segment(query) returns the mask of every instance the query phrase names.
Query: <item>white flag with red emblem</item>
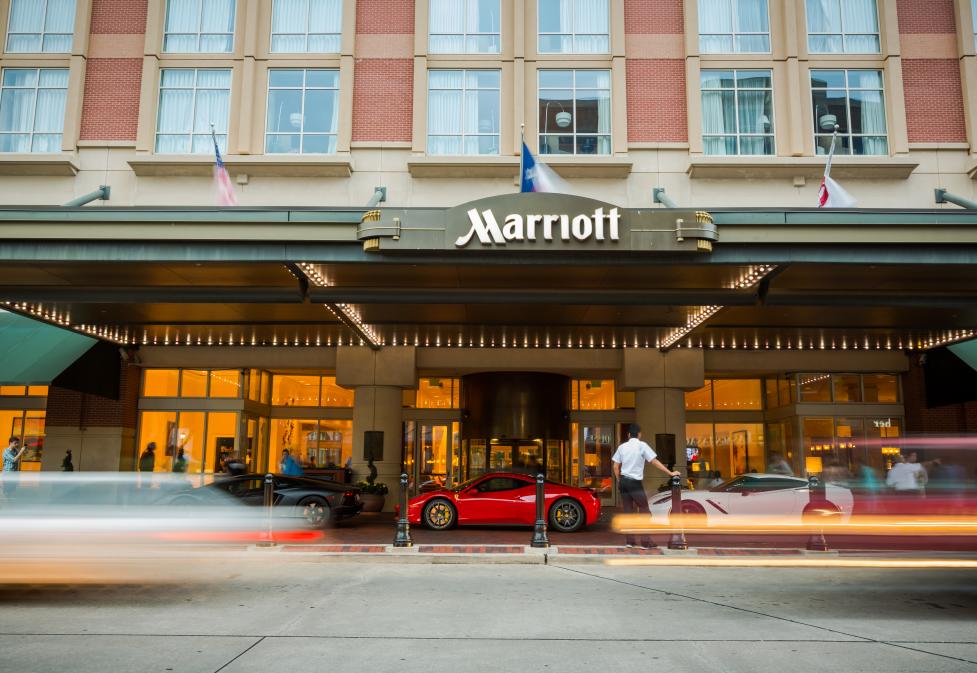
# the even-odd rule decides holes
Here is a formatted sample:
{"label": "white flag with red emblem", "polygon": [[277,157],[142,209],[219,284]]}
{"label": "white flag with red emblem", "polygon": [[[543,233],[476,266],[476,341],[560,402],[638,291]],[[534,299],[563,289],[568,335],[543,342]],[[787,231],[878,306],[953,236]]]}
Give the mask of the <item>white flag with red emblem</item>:
{"label": "white flag with red emblem", "polygon": [[830,176],[833,156],[836,144],[838,129],[836,125],[832,139],[823,176],[818,193],[818,208],[852,208],[858,202],[834,180]]}

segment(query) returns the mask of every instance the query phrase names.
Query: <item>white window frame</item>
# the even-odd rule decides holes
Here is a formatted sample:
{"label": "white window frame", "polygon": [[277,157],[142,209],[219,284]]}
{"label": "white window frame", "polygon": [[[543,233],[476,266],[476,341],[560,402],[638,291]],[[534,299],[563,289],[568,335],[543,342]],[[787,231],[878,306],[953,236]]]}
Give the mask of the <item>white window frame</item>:
{"label": "white window frame", "polygon": [[[68,73],[68,68],[30,68],[13,67],[0,69],[0,98],[4,90],[33,90],[31,113],[31,128],[29,132],[8,131],[0,130],[0,136],[29,135],[28,153],[42,152],[33,150],[34,135],[61,135],[58,152],[64,140],[64,115],[61,120],[61,132],[36,131],[37,101],[39,91],[51,89],[64,90],[67,98],[67,84],[63,87],[40,87],[40,80],[41,72],[54,70]],[[15,70],[35,71],[35,81],[33,87],[10,87],[3,85],[4,73]],[[7,152],[0,152],[1,155]]]}
{"label": "white window frame", "polygon": [[[453,88],[449,89],[434,89],[446,91],[461,91],[461,107],[458,111],[459,116],[463,116],[466,94],[470,91],[495,91],[498,97],[500,129],[494,133],[465,132],[463,124],[459,133],[443,134],[431,134],[429,122],[428,126],[426,144],[429,155],[431,144],[430,139],[432,135],[439,137],[458,137],[460,140],[461,154],[435,154],[431,156],[498,156],[501,152],[501,80],[502,74],[499,68],[471,68],[467,69],[451,68],[432,68],[428,73],[427,102],[430,107],[430,97],[432,89],[430,83],[430,73],[448,71],[462,73],[462,85],[460,89]],[[464,153],[465,142],[468,137],[495,137],[498,150],[495,154]],[[467,88],[468,72],[491,71],[497,73],[499,80],[499,87],[495,89],[487,88]]]}
{"label": "white window frame", "polygon": [[[201,25],[203,16],[204,4],[208,0],[201,0],[199,12],[196,23],[197,28],[196,32],[190,33],[171,33],[166,31],[167,22],[171,5],[171,0],[166,0],[163,21],[163,34],[162,53],[213,53],[217,54],[228,53],[232,53],[234,49],[235,35],[234,28],[236,25],[237,8],[238,0],[231,0],[232,6],[230,20],[231,32],[215,33],[205,33],[201,32]],[[227,49],[222,51],[201,51],[200,46],[201,40],[203,35],[219,35],[230,36],[230,42]],[[190,36],[196,36],[196,49],[192,51],[176,50],[167,49],[167,37],[171,35]]]}
{"label": "white window frame", "polygon": [[[210,131],[195,133],[193,129],[193,121],[196,115],[197,93],[202,90],[224,91],[226,89],[203,89],[198,86],[199,72],[217,70],[228,72],[229,79],[232,75],[232,68],[161,68],[159,79],[159,94],[157,98],[157,114],[156,129],[154,139],[154,153],[164,155],[175,154],[168,152],[160,152],[158,146],[160,135],[173,136],[188,136],[190,140],[189,154],[205,154],[205,152],[193,153],[193,141],[195,136],[205,136],[210,137]],[[180,89],[181,87],[163,87],[163,74],[169,70],[190,70],[194,71],[193,98],[190,116],[190,128],[180,133],[160,133],[159,128],[159,114],[164,90]],[[227,132],[214,134],[222,154],[227,154]],[[230,99],[232,83],[230,83],[226,90]]]}
{"label": "white window frame", "polygon": [[[839,143],[836,144],[835,153],[850,156],[889,156],[891,149],[891,144],[889,136],[889,123],[885,89],[884,70],[875,68],[810,68],[808,76],[812,93],[812,118],[816,116],[813,113],[814,100],[813,95],[815,91],[837,90],[837,87],[815,88],[813,84],[814,73],[820,71],[828,71],[843,72],[845,76],[845,97],[846,113],[848,117],[848,128],[847,132],[838,131]],[[851,91],[877,91],[881,93],[883,110],[886,117],[886,133],[853,133],[851,127]],[[886,152],[869,154],[865,153],[859,154],[854,153],[854,138],[866,138],[884,137],[886,142]],[[879,74],[880,87],[876,89],[869,89],[849,86],[849,74],[853,72],[875,72]],[[815,153],[819,145],[817,141],[821,138],[830,138],[833,134],[820,132],[816,117],[814,123],[814,139]],[[841,141],[844,137],[848,139],[848,150],[846,151]]]}
{"label": "white window frame", "polygon": [[[7,28],[7,34],[5,38],[5,49],[6,53],[71,53],[73,42],[73,29],[71,34],[61,33],[49,33],[44,31],[43,27],[46,23],[49,0],[40,0],[44,2],[44,17],[42,20],[42,31],[39,33],[28,33],[14,32],[10,30],[13,13],[14,4],[19,1],[32,2],[37,2],[38,0],[10,0],[8,7]],[[12,51],[9,46],[11,35],[39,35],[41,39],[41,50],[24,52],[20,51]],[[49,35],[53,35],[62,36],[67,35],[71,38],[69,46],[66,51],[57,51],[44,49],[45,38]],[[72,20],[71,23],[73,27],[77,13],[77,0],[75,0],[73,6]]]}
{"label": "white window frame", "polygon": [[[436,54],[461,53],[468,54],[497,54],[501,52],[501,32],[470,32],[467,22],[467,17],[469,13],[469,3],[483,0],[456,0],[464,3],[463,16],[465,17],[461,33],[435,33],[432,26],[433,16],[431,12],[431,0],[427,0],[429,13],[428,30],[428,45],[429,53]],[[432,37],[437,36],[460,36],[465,46],[462,52],[434,50],[432,42]],[[470,37],[483,37],[486,36],[495,36],[497,48],[493,51],[484,51],[472,50],[468,48]],[[501,31],[501,0],[493,0],[499,13],[499,26]]]}
{"label": "white window frame", "polygon": [[[878,0],[873,0],[875,8],[876,24],[879,28],[879,32],[871,33],[856,33],[846,31],[844,12],[839,4],[839,19],[841,27],[841,33],[829,32],[813,32],[810,28],[810,20],[808,14],[808,9],[807,0],[804,0],[806,35],[808,53],[815,54],[877,54],[881,53],[881,18],[878,4]],[[840,36],[842,41],[842,50],[837,52],[834,51],[824,52],[811,51],[811,36]],[[861,51],[849,51],[847,47],[847,43],[849,36],[870,36],[873,35],[877,38],[879,46],[878,50],[869,52]],[[840,4],[843,0],[838,0]]]}
{"label": "white window frame", "polygon": [[[717,138],[736,137],[736,154],[710,154],[706,156],[754,156],[759,157],[776,156],[775,117],[775,106],[772,68],[703,68],[700,72],[733,72],[733,88],[703,88],[700,81],[700,96],[706,92],[733,92],[734,108],[734,113],[736,121],[736,131],[732,133],[707,133],[703,131],[703,140],[713,137]],[[772,130],[768,133],[744,133],[739,130],[739,94],[741,92],[769,92],[771,98],[770,121]],[[754,72],[765,72],[770,74],[770,87],[764,88],[742,88],[738,86],[738,76],[739,71]],[[749,154],[740,151],[742,138],[769,138],[771,142],[771,153]]]}
{"label": "white window frame", "polygon": [[[572,154],[554,154],[546,153],[547,156],[610,156],[613,152],[613,77],[610,69],[596,68],[542,68],[537,71],[537,120],[536,124],[539,154],[544,155],[542,147],[546,136],[564,136],[571,135],[574,139]],[[609,111],[609,128],[606,133],[594,132],[577,133],[577,72],[606,72],[610,83],[607,89],[610,106]],[[572,75],[572,85],[571,89],[573,105],[572,116],[572,131],[548,130],[544,133],[540,128],[540,113],[545,115],[545,111],[539,112],[540,94],[543,89],[540,85],[540,74],[550,71],[570,71]],[[577,137],[594,137],[599,142],[600,138],[606,137],[608,142],[608,153],[581,154],[577,152]],[[593,90],[593,87],[580,87],[586,90]]]}
{"label": "white window frame", "polygon": [[[308,2],[304,33],[274,32],[275,5],[280,0],[274,0],[271,17],[271,27],[269,39],[269,52],[277,54],[302,53],[339,53],[342,48],[343,17],[342,12],[346,10],[346,2],[341,2],[341,10],[339,24],[335,33],[314,33],[310,31],[311,22],[312,2]],[[313,51],[309,50],[309,43],[310,35],[314,35],[335,36],[339,45],[336,50],[327,52]],[[305,49],[302,51],[291,51],[276,49],[274,47],[274,42],[275,36],[304,36],[305,40]]]}
{"label": "white window frame", "polygon": [[[271,97],[270,92],[275,90],[286,91],[301,91],[301,114],[304,122],[306,106],[306,92],[311,91],[334,91],[337,98],[337,111],[340,88],[338,68],[274,68],[269,70],[269,79],[266,109],[266,115],[270,114]],[[267,131],[267,121],[265,127],[265,153],[269,155],[283,156],[294,155],[296,153],[268,151],[268,141],[270,137],[299,135],[300,149],[297,155],[312,155],[335,154],[335,150],[327,153],[313,152],[305,152],[304,148],[306,137],[331,137],[335,139],[334,147],[338,141],[338,115],[333,115],[334,131],[328,132],[306,132],[301,128],[295,132]],[[301,70],[303,79],[301,87],[291,86],[271,86],[271,74],[276,70]],[[336,73],[336,87],[315,86],[309,87],[307,83],[309,71],[327,71]]]}
{"label": "white window frame", "polygon": [[973,33],[974,37],[975,48],[977,48],[977,0],[971,0],[972,24],[972,28],[971,32]]}
{"label": "white window frame", "polygon": [[[707,54],[767,54],[771,53],[770,13],[768,0],[754,0],[764,3],[767,15],[767,31],[745,32],[736,31],[738,12],[738,3],[734,0],[723,0],[730,5],[732,20],[732,30],[728,33],[709,33],[703,32],[702,19],[702,13],[699,14],[699,33],[700,53]],[[702,47],[702,36],[718,36],[722,37],[729,36],[733,47],[731,51],[705,51]],[[767,40],[767,49],[762,51],[754,51],[737,49],[737,40],[738,36],[765,36]]]}
{"label": "white window frame", "polygon": [[[578,51],[573,47],[568,51],[543,51],[541,47],[543,36],[555,35],[560,36],[570,36],[571,43],[575,48],[577,36],[590,36],[605,35],[605,33],[578,33],[574,31],[569,33],[559,32],[548,32],[540,30],[541,18],[539,3],[537,3],[537,52],[541,54],[605,54],[610,53],[610,0],[603,0],[607,11],[608,21],[608,32],[606,33],[608,49],[604,51],[597,52],[585,51],[587,52]],[[576,4],[576,0],[571,0],[570,5],[571,16],[577,11]],[[574,25],[575,21],[571,17],[570,25]]]}

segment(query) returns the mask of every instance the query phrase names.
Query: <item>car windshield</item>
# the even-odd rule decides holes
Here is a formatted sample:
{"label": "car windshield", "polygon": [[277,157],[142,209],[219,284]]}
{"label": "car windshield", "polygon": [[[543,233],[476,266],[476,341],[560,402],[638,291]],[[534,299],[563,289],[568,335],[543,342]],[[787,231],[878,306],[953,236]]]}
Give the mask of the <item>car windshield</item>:
{"label": "car windshield", "polygon": [[732,488],[747,488],[750,490],[776,490],[805,487],[806,483],[803,479],[788,477],[761,477],[745,475],[740,475],[724,481],[708,489],[711,492],[722,492],[730,490]]}
{"label": "car windshield", "polygon": [[452,488],[451,491],[459,492],[469,488],[483,477],[475,477],[459,484]]}

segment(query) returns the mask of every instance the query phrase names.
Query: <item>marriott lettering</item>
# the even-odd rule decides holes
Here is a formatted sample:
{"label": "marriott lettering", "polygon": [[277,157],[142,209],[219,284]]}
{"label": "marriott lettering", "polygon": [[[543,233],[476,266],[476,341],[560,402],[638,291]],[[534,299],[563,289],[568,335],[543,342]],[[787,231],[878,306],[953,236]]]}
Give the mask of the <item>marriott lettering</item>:
{"label": "marriott lettering", "polygon": [[492,210],[469,209],[467,213],[471,226],[467,233],[456,240],[455,247],[465,247],[475,236],[482,245],[504,245],[510,241],[523,242],[536,241],[538,237],[546,241],[557,239],[564,241],[586,241],[592,238],[598,241],[619,241],[620,215],[618,207],[610,208],[606,214],[603,207],[597,207],[592,215],[581,214],[573,216],[566,214],[506,214],[501,227]]}

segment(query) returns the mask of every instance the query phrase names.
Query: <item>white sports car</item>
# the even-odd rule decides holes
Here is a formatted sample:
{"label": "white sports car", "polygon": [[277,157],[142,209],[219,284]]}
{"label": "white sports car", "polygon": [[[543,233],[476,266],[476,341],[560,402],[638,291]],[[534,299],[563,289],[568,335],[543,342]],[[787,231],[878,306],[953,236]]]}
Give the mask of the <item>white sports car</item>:
{"label": "white sports car", "polygon": [[[852,493],[849,489],[830,483],[826,485],[824,502],[812,504],[807,481],[802,478],[773,474],[751,473],[737,476],[706,490],[682,491],[681,510],[684,514],[706,516],[706,525],[731,517],[797,517],[798,523],[803,516],[816,512],[821,515],[840,515],[842,521],[847,521],[851,514],[853,503]],[[650,500],[650,509],[653,522],[665,524],[671,511],[671,492],[662,492]]]}

